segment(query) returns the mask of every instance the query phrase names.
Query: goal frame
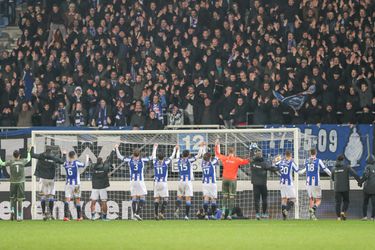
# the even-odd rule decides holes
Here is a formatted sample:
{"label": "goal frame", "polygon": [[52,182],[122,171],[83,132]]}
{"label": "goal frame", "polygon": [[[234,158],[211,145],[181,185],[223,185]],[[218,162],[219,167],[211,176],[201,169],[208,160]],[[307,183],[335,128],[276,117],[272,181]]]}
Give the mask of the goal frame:
{"label": "goal frame", "polygon": [[[90,134],[101,135],[122,134],[132,134],[136,135],[149,134],[169,134],[192,133],[215,133],[219,134],[238,133],[242,132],[247,133],[293,133],[293,158],[297,165],[299,164],[299,156],[300,138],[301,140],[300,131],[298,128],[255,128],[251,129],[192,129],[170,130],[67,130],[31,130],[31,143],[34,147],[36,135],[67,135],[65,134],[74,135],[81,135]],[[31,181],[31,219],[36,218],[36,209],[37,203],[36,203],[38,187],[36,176],[34,175],[37,160],[32,158],[31,171],[32,176]],[[295,211],[299,211],[299,178],[298,173],[294,173],[294,187],[296,192]],[[295,219],[299,219],[299,212],[295,212]],[[224,145],[225,149],[227,153],[227,145]]]}

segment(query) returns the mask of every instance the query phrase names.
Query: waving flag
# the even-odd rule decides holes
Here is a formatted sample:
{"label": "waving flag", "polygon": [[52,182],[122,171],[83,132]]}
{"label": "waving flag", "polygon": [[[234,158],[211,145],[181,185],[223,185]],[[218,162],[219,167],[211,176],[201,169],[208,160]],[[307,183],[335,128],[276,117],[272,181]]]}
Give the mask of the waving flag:
{"label": "waving flag", "polygon": [[313,85],[309,87],[308,90],[291,96],[285,97],[279,93],[275,91],[273,91],[273,95],[274,95],[276,99],[292,108],[296,111],[300,109],[302,107],[306,100],[308,95],[310,95],[314,93],[316,89],[315,85]]}

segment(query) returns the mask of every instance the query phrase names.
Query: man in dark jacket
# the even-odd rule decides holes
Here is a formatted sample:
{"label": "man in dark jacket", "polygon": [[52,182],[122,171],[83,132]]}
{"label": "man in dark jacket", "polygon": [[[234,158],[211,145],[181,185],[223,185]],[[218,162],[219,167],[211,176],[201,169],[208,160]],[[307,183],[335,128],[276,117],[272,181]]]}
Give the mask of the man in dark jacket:
{"label": "man in dark jacket", "polygon": [[144,128],[144,130],[159,130],[163,129],[163,126],[160,120],[156,118],[156,115],[154,111],[151,111],[147,120],[146,121]]}
{"label": "man in dark jacket", "polygon": [[[348,210],[349,202],[350,180],[350,175],[352,175],[359,183],[360,179],[357,174],[349,165],[345,164],[344,159],[345,159],[343,155],[339,155],[337,159],[334,169],[333,168],[331,177],[334,182],[334,186],[336,206],[336,214],[338,220],[346,220],[346,211]],[[342,205],[343,202],[343,207]]]}
{"label": "man in dark jacket", "polygon": [[[267,171],[271,170],[272,171],[276,171],[276,169],[273,169],[271,164],[263,158],[262,151],[257,145],[252,143],[250,146],[251,156],[252,160],[250,164],[251,176],[251,181],[253,185],[253,195],[255,207],[256,215],[256,219],[259,220],[262,218],[268,218],[267,208],[268,204],[267,199],[268,194],[267,185]],[[260,213],[260,199],[262,199],[262,213]]]}
{"label": "man in dark jacket", "polygon": [[[34,175],[39,178],[40,186],[41,205],[44,218],[44,220],[51,219],[53,218],[54,199],[55,191],[55,172],[57,167],[64,163],[64,160],[56,156],[58,149],[46,146],[46,152],[39,154],[34,154],[34,150],[33,146],[30,153],[32,158],[38,159]],[[46,213],[46,198],[49,202],[49,213]]]}
{"label": "man in dark jacket", "polygon": [[94,220],[96,219],[96,214],[95,210],[96,206],[96,203],[99,199],[101,202],[101,219],[106,220],[107,218],[107,199],[108,197],[106,189],[110,186],[109,179],[109,173],[114,153],[113,150],[104,162],[102,158],[99,157],[97,160],[97,163],[90,167],[90,170],[92,174],[92,190],[90,198],[91,202],[91,219]]}
{"label": "man in dark jacket", "polygon": [[363,220],[367,220],[367,210],[369,201],[371,198],[372,208],[371,219],[375,221],[375,158],[372,154],[368,159],[366,168],[360,182],[360,187],[364,182],[364,187],[363,214]]}

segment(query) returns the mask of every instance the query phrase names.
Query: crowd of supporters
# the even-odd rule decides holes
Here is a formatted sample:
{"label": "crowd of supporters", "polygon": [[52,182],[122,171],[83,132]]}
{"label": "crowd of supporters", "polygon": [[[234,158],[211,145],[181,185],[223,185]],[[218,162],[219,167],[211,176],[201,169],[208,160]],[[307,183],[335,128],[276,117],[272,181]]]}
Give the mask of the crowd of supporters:
{"label": "crowd of supporters", "polygon": [[[102,128],[113,126],[152,129],[161,129],[168,124],[223,124],[227,127],[244,125],[320,123],[337,124],[373,123],[375,103],[374,95],[375,2],[370,0],[236,0],[72,0],[52,1],[30,1],[25,12],[20,16],[18,26],[23,31],[13,52],[0,52],[0,126],[90,126]],[[300,110],[296,111],[274,99],[273,89],[285,96],[294,95],[308,89],[312,84],[317,88]]]}

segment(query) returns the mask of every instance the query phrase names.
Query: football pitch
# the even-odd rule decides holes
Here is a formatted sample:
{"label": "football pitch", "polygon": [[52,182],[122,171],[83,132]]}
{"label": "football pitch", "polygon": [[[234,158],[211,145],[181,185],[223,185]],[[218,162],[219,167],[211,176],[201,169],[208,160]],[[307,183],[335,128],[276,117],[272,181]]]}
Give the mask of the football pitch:
{"label": "football pitch", "polygon": [[26,221],[20,222],[0,221],[0,249],[102,249],[193,249],[289,249],[313,249],[317,250],[328,249],[375,249],[375,222],[354,220],[350,221],[321,220],[317,221],[256,221],[252,220],[224,221],[144,221],[140,222],[134,221],[86,221],[79,222],[73,221],[68,222],[56,221]]}

